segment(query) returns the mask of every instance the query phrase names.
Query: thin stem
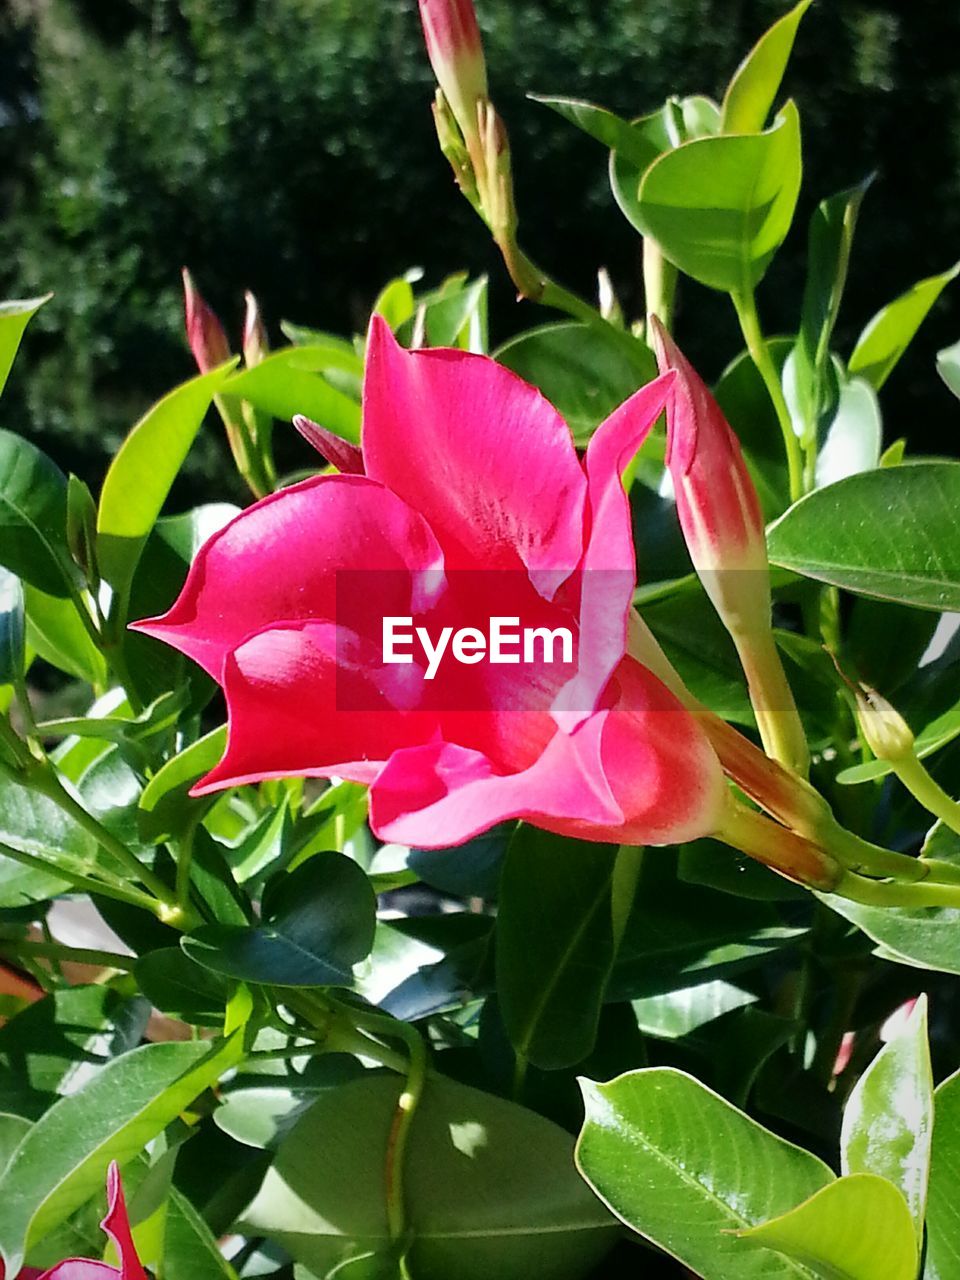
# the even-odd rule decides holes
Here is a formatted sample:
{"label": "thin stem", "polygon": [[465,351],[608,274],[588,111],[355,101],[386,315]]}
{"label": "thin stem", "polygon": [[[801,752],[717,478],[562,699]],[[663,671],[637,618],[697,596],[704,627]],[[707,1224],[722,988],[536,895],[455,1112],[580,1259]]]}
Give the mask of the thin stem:
{"label": "thin stem", "polygon": [[678,275],[677,268],[665,259],[659,244],[652,237],[643,236],[643,275],[646,315],[648,324],[651,317],[656,316],[668,331],[672,329],[673,305]]}
{"label": "thin stem", "polygon": [[867,905],[910,909],[934,907],[944,907],[960,909],[960,884],[948,884],[931,880],[925,880],[907,884],[888,880],[872,880],[846,870],[832,892],[856,902]]}
{"label": "thin stem", "polygon": [[750,355],[770,395],[784,441],[788,470],[791,501],[795,502],[802,496],[804,484],[803,461],[800,443],[795,432],[778,373],[771,356],[762,332],[752,289],[742,293],[734,292],[731,296]]}
{"label": "thin stem", "polygon": [[731,796],[721,826],[713,833],[716,838],[736,848],[795,882],[823,890],[833,890],[842,878],[843,870],[824,850],[805,838],[737,802]]}
{"label": "thin stem", "polygon": [[768,626],[743,636],[731,631],[747,681],[749,694],[766,754],[801,777],[806,779],[809,769],[810,757],[804,728],[772,632]]}
{"label": "thin stem", "polygon": [[57,772],[47,759],[36,762],[27,779],[27,785],[45,795],[89,833],[105,851],[129,874],[139,881],[154,895],[160,907],[160,918],[171,924],[183,923],[184,916],[169,888],[150,868],[146,866],[65,788]]}
{"label": "thin stem", "polygon": [[0,855],[33,869],[68,881],[73,887],[114,899],[149,911],[159,916],[160,903],[146,894],[129,886],[100,880],[87,875],[83,869],[75,869],[75,865],[61,854],[56,864],[5,844],[0,844]]}
{"label": "thin stem", "polygon": [[898,778],[919,803],[932,814],[941,820],[954,832],[960,834],[960,804],[949,796],[933,778],[912,750],[909,754],[890,762]]}
{"label": "thin stem", "polygon": [[15,940],[17,941],[0,939],[0,953],[14,959],[20,956],[37,957],[129,972],[133,970],[136,962],[135,958],[103,950],[74,947],[53,941]]}
{"label": "thin stem", "polygon": [[185,912],[190,912],[190,902],[191,874],[196,828],[199,817],[199,813],[196,818],[190,822],[187,829],[177,845],[175,888],[175,896],[180,909]]}

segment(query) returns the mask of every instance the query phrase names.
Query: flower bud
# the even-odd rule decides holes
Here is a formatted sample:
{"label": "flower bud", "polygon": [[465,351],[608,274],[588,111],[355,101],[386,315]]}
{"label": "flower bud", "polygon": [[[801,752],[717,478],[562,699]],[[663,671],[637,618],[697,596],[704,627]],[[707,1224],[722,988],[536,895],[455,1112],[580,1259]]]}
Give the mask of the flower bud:
{"label": "flower bud", "polygon": [[661,374],[671,368],[678,373],[667,404],[667,458],[685,542],[700,580],[738,650],[764,746],[768,754],[802,775],[808,769],[809,753],[799,716],[776,648],[771,625],[772,598],[763,519],[759,500],[737,439],[712,394],[654,315],[650,317],[650,329]]}
{"label": "flower bud", "polygon": [[419,0],[420,13],[428,55],[438,83],[471,152],[478,137],[478,104],[487,97],[487,77],[481,38],[472,0]]}
{"label": "flower bud", "polygon": [[256,297],[251,291],[247,290],[244,295],[246,308],[242,343],[245,366],[250,368],[260,363],[269,352],[269,342]]}
{"label": "flower bud", "polygon": [[183,267],[182,272],[184,295],[186,332],[189,344],[199,369],[205,373],[229,360],[232,354],[223,328],[218,318],[199,293],[188,270]]}
{"label": "flower bud", "polygon": [[867,744],[878,759],[894,763],[914,755],[914,735],[909,726],[896,709],[874,689],[862,684],[856,690],[858,718],[862,735]]}

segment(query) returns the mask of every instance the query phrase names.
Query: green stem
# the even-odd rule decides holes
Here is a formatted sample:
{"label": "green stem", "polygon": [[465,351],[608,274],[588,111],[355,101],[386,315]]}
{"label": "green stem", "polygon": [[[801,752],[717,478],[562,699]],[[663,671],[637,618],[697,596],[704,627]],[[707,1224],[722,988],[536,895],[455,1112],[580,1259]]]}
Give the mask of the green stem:
{"label": "green stem", "polygon": [[641,873],[644,856],[644,848],[636,846],[624,845],[619,847],[615,859],[611,883],[611,910],[612,918],[613,950],[614,956],[618,953],[632,909]]}
{"label": "green stem", "polygon": [[810,759],[806,737],[796,704],[771,630],[769,626],[743,634],[731,631],[747,682],[748,690],[764,749],[768,755],[802,778],[808,776]]}
{"label": "green stem", "polygon": [[678,275],[677,268],[665,259],[659,244],[649,236],[643,236],[643,277],[647,323],[655,315],[669,332],[672,328],[673,305]]}
{"label": "green stem", "polygon": [[141,908],[158,916],[160,904],[153,898],[142,892],[131,887],[94,878],[86,874],[85,870],[77,868],[70,859],[65,859],[62,854],[58,855],[58,862],[54,864],[46,860],[4,844],[0,844],[0,855],[48,875],[61,877],[75,887],[91,894],[97,894]]}
{"label": "green stem", "polygon": [[185,915],[168,887],[150,868],[145,865],[66,789],[52,764],[46,759],[37,761],[26,777],[27,785],[51,800],[94,838],[104,851],[110,855],[125,871],[149,890],[157,900],[158,916],[165,922],[178,927],[184,923]]}
{"label": "green stem", "polygon": [[960,835],[960,804],[949,796],[933,778],[912,750],[909,754],[890,762],[894,771],[901,782],[921,805],[956,833]]}
{"label": "green stem", "polygon": [[791,501],[795,502],[802,496],[804,483],[802,452],[784,395],[780,379],[762,332],[752,289],[742,293],[734,292],[731,296],[750,355],[767,389],[774,407],[783,438],[788,468]]}
{"label": "green stem", "polygon": [[11,941],[0,939],[0,953],[14,959],[20,956],[36,957],[76,963],[102,968],[108,968],[129,972],[133,970],[136,962],[135,958],[101,950],[74,947],[60,943],[28,940]]}
{"label": "green stem", "polygon": [[846,870],[832,892],[856,902],[867,905],[910,909],[932,907],[960,908],[960,884],[947,884],[929,879],[906,884],[897,881],[868,879]]}
{"label": "green stem", "polygon": [[177,845],[176,858],[175,899],[181,910],[187,914],[190,910],[191,873],[196,829],[199,818],[199,813],[189,824],[187,829]]}

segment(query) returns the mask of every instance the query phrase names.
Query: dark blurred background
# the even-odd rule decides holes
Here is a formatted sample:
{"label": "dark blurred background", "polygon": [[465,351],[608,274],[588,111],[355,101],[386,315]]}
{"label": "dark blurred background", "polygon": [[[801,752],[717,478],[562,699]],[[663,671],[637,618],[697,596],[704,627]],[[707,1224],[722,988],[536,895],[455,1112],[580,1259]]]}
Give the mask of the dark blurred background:
{"label": "dark blurred background", "polygon": [[[258,293],[274,334],[281,317],[337,331],[359,328],[385,279],[418,264],[432,283],[459,267],[491,273],[495,341],[543,317],[516,302],[481,225],[458,195],[436,146],[429,109],[433,83],[421,45],[415,0],[4,0],[0,10],[0,295],[57,294],[36,320],[0,411],[3,425],[30,433],[65,465],[98,482],[107,455],[151,400],[192,371],[182,334],[178,271],[186,263],[226,322],[238,329],[245,286]],[[872,312],[920,277],[943,270],[960,255],[960,7],[935,0],[818,0],[803,22],[786,86],[802,107],[806,171],[801,207],[790,238],[759,293],[768,333],[796,327],[809,213],[818,199],[879,170],[863,210],[838,336],[844,353]],[[629,311],[639,307],[639,240],[613,205],[601,148],[525,94],[539,92],[584,96],[632,116],[656,107],[669,92],[718,94],[750,44],[787,6],[784,0],[478,0],[495,97],[512,131],[525,244],[564,283],[592,293],[597,266],[607,265]],[[934,352],[960,336],[960,286],[948,291],[884,393],[888,441],[906,433],[915,447],[956,454],[960,413],[933,370]],[[725,299],[686,285],[679,330],[706,373],[715,376],[739,347]],[[209,493],[221,457],[212,434],[193,462],[193,485]]]}

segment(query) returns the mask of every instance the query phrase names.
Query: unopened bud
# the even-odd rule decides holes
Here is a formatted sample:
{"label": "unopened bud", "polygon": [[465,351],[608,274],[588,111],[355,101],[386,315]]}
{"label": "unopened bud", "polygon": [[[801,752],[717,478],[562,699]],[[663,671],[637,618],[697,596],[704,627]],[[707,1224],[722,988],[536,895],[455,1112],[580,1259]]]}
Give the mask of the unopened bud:
{"label": "unopened bud", "polygon": [[269,352],[269,342],[256,297],[248,289],[245,293],[245,302],[246,308],[243,335],[243,351],[245,366],[250,368],[260,363]]}
{"label": "unopened bud", "polygon": [[188,269],[183,268],[182,273],[184,293],[186,333],[193,356],[201,372],[205,373],[229,360],[232,355],[224,329],[218,318],[197,290]]}
{"label": "unopened bud", "polygon": [[862,735],[867,744],[878,759],[893,763],[911,757],[914,753],[914,734],[900,713],[876,690],[861,684],[856,690],[858,718]]}
{"label": "unopened bud", "polygon": [[481,38],[472,0],[418,0],[428,55],[436,78],[471,153],[477,136],[477,103],[487,97],[487,78]]}

